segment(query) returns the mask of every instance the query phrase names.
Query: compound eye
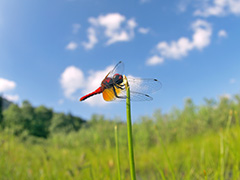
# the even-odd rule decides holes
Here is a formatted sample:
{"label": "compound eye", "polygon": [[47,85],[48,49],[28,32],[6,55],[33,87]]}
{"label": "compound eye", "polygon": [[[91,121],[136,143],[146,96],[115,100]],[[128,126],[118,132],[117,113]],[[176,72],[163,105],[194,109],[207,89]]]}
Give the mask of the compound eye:
{"label": "compound eye", "polygon": [[119,74],[114,74],[113,78],[119,77]]}
{"label": "compound eye", "polygon": [[113,77],[113,79],[114,81],[118,79],[119,78],[119,74],[115,74]]}

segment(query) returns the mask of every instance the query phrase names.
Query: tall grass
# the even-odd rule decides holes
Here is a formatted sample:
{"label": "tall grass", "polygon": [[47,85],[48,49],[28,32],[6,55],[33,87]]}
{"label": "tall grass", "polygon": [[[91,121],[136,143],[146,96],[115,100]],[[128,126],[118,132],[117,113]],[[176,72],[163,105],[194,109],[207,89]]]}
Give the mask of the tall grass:
{"label": "tall grass", "polygon": [[[198,107],[197,109],[190,103],[181,111],[175,109],[168,114],[162,115],[158,110],[151,116],[142,117],[132,125],[133,130],[135,168],[136,175],[137,179],[149,179],[153,180],[166,179],[186,179],[190,180],[209,179],[207,180],[231,179],[238,180],[240,176],[240,137],[239,114],[240,106],[234,106],[230,103],[226,102],[227,106],[223,106],[224,102],[218,105]],[[17,137],[6,131],[0,131],[0,179],[6,180],[11,179],[52,179],[62,180],[69,179],[90,179],[105,180],[118,178],[118,169],[121,169],[121,178],[125,180],[131,180],[128,155],[129,151],[128,146],[127,123],[106,119],[102,116],[95,116],[89,122],[84,125],[80,131],[67,134],[54,134],[45,140],[33,137],[22,138],[21,136]],[[117,122],[119,130],[116,137],[114,134],[113,129]],[[117,155],[120,158],[121,164],[114,160]],[[116,150],[117,141],[119,143],[118,152]]]}
{"label": "tall grass", "polygon": [[136,180],[135,165],[134,158],[133,141],[132,129],[131,112],[131,108],[130,99],[131,101],[130,92],[130,88],[128,84],[128,82],[126,76],[124,76],[124,82],[126,89],[126,96],[127,94],[126,103],[126,108],[127,124],[128,140],[129,157],[129,161],[131,177],[132,180]]}
{"label": "tall grass", "polygon": [[[55,137],[42,142],[22,142],[19,138],[0,133],[0,169],[1,179],[94,179],[117,179],[117,164],[114,159],[116,153],[114,143],[113,145],[89,143],[85,144],[81,142],[84,134],[78,133]],[[214,132],[210,132],[204,135],[187,138],[177,142],[168,143],[163,141],[166,151],[165,151],[160,143],[150,148],[143,147],[139,141],[135,141],[135,147],[136,171],[138,179],[173,179],[172,170],[177,179],[239,179],[239,175],[240,129],[239,127],[231,127],[227,135],[225,130],[221,130],[220,134]],[[127,138],[124,134],[125,132],[119,131],[119,155],[121,158],[122,179],[130,179],[130,174],[128,160],[127,156],[128,148],[124,145]],[[80,143],[75,142],[80,139]],[[166,156],[166,152],[169,157]]]}
{"label": "tall grass", "polygon": [[120,162],[119,147],[119,142],[118,137],[119,139],[118,134],[118,127],[119,126],[115,125],[115,137],[116,151],[116,156],[117,164],[118,176],[118,180],[121,180],[121,173]]}

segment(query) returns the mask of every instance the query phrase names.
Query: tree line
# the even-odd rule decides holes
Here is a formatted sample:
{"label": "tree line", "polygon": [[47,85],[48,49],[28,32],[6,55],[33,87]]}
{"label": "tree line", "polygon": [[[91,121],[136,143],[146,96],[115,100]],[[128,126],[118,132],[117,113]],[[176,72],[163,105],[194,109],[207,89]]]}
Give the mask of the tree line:
{"label": "tree line", "polygon": [[21,106],[16,105],[18,104],[11,103],[8,108],[4,110],[3,103],[4,99],[0,96],[0,121],[1,129],[9,131],[18,136],[22,134],[34,136],[39,137],[46,138],[52,133],[57,133],[59,132],[64,133],[68,133],[72,131],[78,131],[85,122],[82,118],[74,116],[70,113],[67,114],[54,112],[53,109],[46,107],[42,105],[37,107],[33,107],[30,102],[26,100],[22,102]]}
{"label": "tree line", "polygon": [[[202,134],[208,131],[214,131],[216,132],[229,126],[240,126],[240,95],[235,95],[230,98],[224,97],[219,98],[219,100],[211,99],[204,99],[202,105],[195,105],[192,99],[186,99],[183,109],[174,108],[166,113],[162,113],[161,110],[157,110],[150,116],[143,116],[134,120],[133,129],[135,138],[141,140],[142,143],[146,142],[149,146],[158,141],[154,137],[160,136],[167,142],[177,141],[183,138],[190,137],[197,134]],[[66,134],[79,131],[79,134],[85,137],[84,140],[86,140],[88,136],[96,139],[97,135],[101,136],[103,141],[109,137],[113,128],[116,123],[120,123],[122,127],[126,125],[125,121],[118,118],[114,119],[107,119],[101,115],[94,115],[87,121],[86,121],[79,117],[73,116],[71,113],[67,114],[54,112],[53,109],[43,106],[33,107],[28,101],[24,101],[21,105],[12,104],[6,109],[4,111],[0,102],[0,121],[1,129],[7,130],[17,135],[24,134],[39,137],[47,138],[52,134]]]}

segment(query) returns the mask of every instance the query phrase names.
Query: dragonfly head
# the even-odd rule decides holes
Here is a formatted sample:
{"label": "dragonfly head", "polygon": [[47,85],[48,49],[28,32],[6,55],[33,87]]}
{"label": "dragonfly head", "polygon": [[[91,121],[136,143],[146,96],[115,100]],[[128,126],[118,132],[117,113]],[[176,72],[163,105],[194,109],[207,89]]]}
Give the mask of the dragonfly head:
{"label": "dragonfly head", "polygon": [[117,84],[121,84],[123,81],[123,76],[119,74],[115,74],[113,77],[113,82]]}

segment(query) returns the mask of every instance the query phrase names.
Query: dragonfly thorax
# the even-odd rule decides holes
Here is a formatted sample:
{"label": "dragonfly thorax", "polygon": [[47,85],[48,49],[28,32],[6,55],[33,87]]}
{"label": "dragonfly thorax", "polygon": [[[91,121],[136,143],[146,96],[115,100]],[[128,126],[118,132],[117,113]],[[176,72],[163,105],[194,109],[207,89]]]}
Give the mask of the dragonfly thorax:
{"label": "dragonfly thorax", "polygon": [[103,89],[112,87],[113,85],[113,79],[109,77],[108,77],[103,80],[101,85]]}

